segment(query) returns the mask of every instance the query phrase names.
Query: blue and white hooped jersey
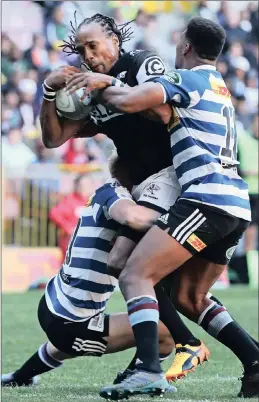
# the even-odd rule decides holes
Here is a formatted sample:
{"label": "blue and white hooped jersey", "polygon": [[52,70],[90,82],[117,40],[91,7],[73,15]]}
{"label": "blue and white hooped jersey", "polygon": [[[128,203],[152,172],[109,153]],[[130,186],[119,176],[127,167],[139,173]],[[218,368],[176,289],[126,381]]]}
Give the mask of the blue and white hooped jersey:
{"label": "blue and white hooped jersey", "polygon": [[51,279],[48,283],[45,292],[46,300],[49,310],[54,314],[72,321],[83,321],[87,320],[105,309],[107,303],[117,284],[117,279],[109,275],[107,269],[107,263],[108,255],[112,247],[111,243],[120,225],[110,217],[109,211],[119,200],[126,199],[130,200],[134,202],[129,192],[115,179],[111,179],[99,189],[96,192],[90,199],[83,211],[76,227],[72,235],[68,246],[65,260],[58,274]]}
{"label": "blue and white hooped jersey", "polygon": [[226,168],[226,166],[237,166],[237,136],[235,124],[235,112],[231,100],[231,96],[220,73],[211,65],[202,65],[189,70],[175,70],[152,80],[161,84],[165,95],[165,102],[173,104],[173,111],[171,120],[168,126],[168,130],[171,135],[171,147],[173,164],[182,190],[181,198],[209,205],[220,209],[232,215],[251,221],[251,213],[247,185],[237,173],[236,168]]}

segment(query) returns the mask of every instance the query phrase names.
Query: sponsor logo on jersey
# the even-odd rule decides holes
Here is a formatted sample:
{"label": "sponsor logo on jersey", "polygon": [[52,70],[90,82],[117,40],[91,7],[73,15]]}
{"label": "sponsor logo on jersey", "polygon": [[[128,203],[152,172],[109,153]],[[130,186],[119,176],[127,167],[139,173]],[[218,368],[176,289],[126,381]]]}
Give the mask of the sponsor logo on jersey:
{"label": "sponsor logo on jersey", "polygon": [[181,85],[182,81],[182,78],[180,74],[174,71],[167,73],[163,77],[171,83],[177,85]]}
{"label": "sponsor logo on jersey", "polygon": [[167,128],[169,132],[173,129],[180,123],[180,119],[174,107],[172,107],[172,113],[171,118],[167,126]]}
{"label": "sponsor logo on jersey", "polygon": [[154,192],[159,191],[161,188],[157,185],[155,183],[151,183],[146,190],[147,191],[151,193],[153,196],[154,194]]}
{"label": "sponsor logo on jersey", "polygon": [[144,50],[133,50],[135,51],[131,51],[130,54],[132,56],[134,56],[139,53],[143,51]]}
{"label": "sponsor logo on jersey", "polygon": [[61,272],[61,276],[63,281],[68,284],[70,283],[70,279],[71,275],[65,274],[63,270]]}
{"label": "sponsor logo on jersey", "polygon": [[124,79],[127,73],[127,71],[122,71],[124,72],[120,72],[117,76],[116,78],[122,80],[120,79]]}
{"label": "sponsor logo on jersey", "polygon": [[226,251],[226,256],[228,260],[228,262],[231,258],[237,246],[234,246],[230,248]]}
{"label": "sponsor logo on jersey", "polygon": [[165,71],[165,67],[162,61],[159,57],[155,56],[148,58],[145,63],[146,74],[149,75],[163,75]]}
{"label": "sponsor logo on jersey", "polygon": [[85,207],[89,207],[95,195],[94,193],[92,196],[90,196],[86,204],[85,203]]}
{"label": "sponsor logo on jersey", "polygon": [[114,188],[116,187],[120,187],[121,185],[117,179],[111,179],[113,180],[108,184],[112,185],[110,186]]}
{"label": "sponsor logo on jersey", "polygon": [[225,84],[225,83],[221,78],[217,78],[211,74],[209,79],[212,90],[215,94],[220,96],[230,98],[231,96],[231,95]]}
{"label": "sponsor logo on jersey", "polygon": [[100,104],[99,104],[97,105],[96,105],[91,113],[91,116],[92,114],[95,119],[96,117],[97,122],[104,122],[110,120],[110,119],[123,114],[124,113],[116,113],[110,110],[104,106]]}
{"label": "sponsor logo on jersey", "polygon": [[206,244],[197,236],[193,233],[186,241],[197,251],[199,252],[203,250],[206,246]]}

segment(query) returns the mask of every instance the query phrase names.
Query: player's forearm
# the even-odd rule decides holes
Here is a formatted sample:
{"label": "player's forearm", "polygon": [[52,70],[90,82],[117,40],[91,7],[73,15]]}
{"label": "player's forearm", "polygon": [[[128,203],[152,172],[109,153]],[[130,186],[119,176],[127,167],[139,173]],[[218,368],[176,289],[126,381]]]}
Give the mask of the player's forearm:
{"label": "player's forearm", "polygon": [[141,112],[145,110],[152,109],[163,104],[164,100],[164,95],[160,86],[155,83],[146,83],[138,86],[132,87],[109,87],[103,91],[102,96],[102,101],[109,107],[127,113],[136,113]]}
{"label": "player's forearm", "polygon": [[160,215],[161,214],[157,212],[148,208],[141,206],[135,205],[130,208],[129,207],[125,213],[125,220],[124,225],[126,225],[137,231],[146,231],[150,228]]}
{"label": "player's forearm", "polygon": [[55,102],[50,102],[44,99],[43,99],[40,116],[40,121],[42,132],[42,140],[46,148],[54,148],[59,146],[66,142],[68,138],[69,138],[73,135],[71,133],[70,137],[64,138],[64,134],[62,124],[56,112],[56,106]]}
{"label": "player's forearm", "polygon": [[[93,136],[98,132],[94,125],[90,123],[85,125],[85,121],[62,120],[58,116],[56,112],[56,106],[55,102],[50,102],[43,99],[40,116],[40,120],[42,132],[42,140],[46,148],[55,148],[60,146],[66,142],[69,139],[77,134],[81,134],[78,136]],[[82,128],[84,132],[82,135]]]}

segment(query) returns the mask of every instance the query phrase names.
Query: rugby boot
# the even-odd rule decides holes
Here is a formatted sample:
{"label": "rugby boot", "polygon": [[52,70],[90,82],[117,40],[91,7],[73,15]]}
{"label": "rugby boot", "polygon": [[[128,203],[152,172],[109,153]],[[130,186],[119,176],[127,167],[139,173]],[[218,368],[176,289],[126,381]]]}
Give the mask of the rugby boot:
{"label": "rugby boot", "polygon": [[201,341],[201,345],[197,346],[193,346],[186,344],[187,345],[177,344],[176,347],[176,351],[173,363],[166,373],[166,379],[169,381],[175,381],[184,377],[190,372],[195,371],[198,365],[200,365],[209,359],[210,353],[206,346]]}
{"label": "rugby boot", "polygon": [[251,370],[245,370],[245,371],[241,380],[242,383],[240,393],[239,391],[238,397],[245,398],[259,398],[259,364],[257,361],[251,368]]}
{"label": "rugby boot", "polygon": [[114,381],[113,380],[113,384],[119,384],[135,372],[135,370],[127,369],[126,369],[123,371],[118,372],[118,373]]}
{"label": "rugby boot", "polygon": [[27,380],[22,380],[16,379],[14,373],[9,373],[7,374],[3,374],[1,377],[1,386],[4,387],[13,387],[30,386],[37,385],[39,380],[39,377],[37,376]]}
{"label": "rugby boot", "polygon": [[127,399],[131,396],[138,395],[163,396],[166,391],[169,390],[169,385],[163,373],[152,373],[141,371],[135,370],[134,373],[127,378],[119,384],[103,387],[100,391],[100,396],[105,399],[114,400]]}

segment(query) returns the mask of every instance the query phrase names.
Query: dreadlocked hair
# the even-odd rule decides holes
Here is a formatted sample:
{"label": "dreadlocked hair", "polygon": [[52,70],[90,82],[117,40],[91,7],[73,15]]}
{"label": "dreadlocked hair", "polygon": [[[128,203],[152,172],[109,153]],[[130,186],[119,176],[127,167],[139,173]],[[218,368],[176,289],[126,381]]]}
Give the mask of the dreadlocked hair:
{"label": "dreadlocked hair", "polygon": [[114,19],[110,17],[98,13],[89,18],[84,19],[79,25],[77,24],[76,11],[74,13],[74,22],[70,21],[71,29],[71,33],[69,36],[69,41],[63,40],[64,44],[60,46],[64,52],[68,55],[73,54],[78,54],[75,48],[75,37],[78,31],[83,25],[87,25],[91,23],[96,23],[100,24],[104,31],[110,36],[114,34],[117,36],[119,43],[119,49],[122,50],[122,44],[127,41],[129,41],[132,37],[133,33],[132,28],[127,26],[135,20],[132,20],[124,24],[117,25]]}

